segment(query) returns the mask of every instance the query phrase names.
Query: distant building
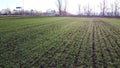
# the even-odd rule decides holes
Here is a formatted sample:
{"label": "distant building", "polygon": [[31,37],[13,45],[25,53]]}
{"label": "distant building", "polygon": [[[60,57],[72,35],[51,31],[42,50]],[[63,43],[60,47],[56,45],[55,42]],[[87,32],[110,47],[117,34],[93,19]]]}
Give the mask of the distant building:
{"label": "distant building", "polygon": [[59,16],[59,13],[54,10],[48,9],[47,11],[42,13],[42,16]]}
{"label": "distant building", "polygon": [[11,14],[11,10],[7,8],[8,9],[2,9],[0,13],[2,15],[7,15]]}

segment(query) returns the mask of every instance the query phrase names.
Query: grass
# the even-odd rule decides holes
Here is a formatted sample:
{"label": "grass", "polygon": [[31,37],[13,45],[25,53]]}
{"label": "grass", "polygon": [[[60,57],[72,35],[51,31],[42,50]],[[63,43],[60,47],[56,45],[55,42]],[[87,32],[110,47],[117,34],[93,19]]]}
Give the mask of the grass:
{"label": "grass", "polygon": [[120,66],[120,38],[120,34],[119,30],[120,24],[120,20],[118,19],[111,19],[103,18],[105,19],[91,18],[87,18],[67,17],[0,17],[0,67],[5,68],[50,68],[48,67],[55,68],[65,68],[63,67],[72,68],[84,68],[82,67],[89,68],[106,68],[104,67],[113,68],[119,68]]}

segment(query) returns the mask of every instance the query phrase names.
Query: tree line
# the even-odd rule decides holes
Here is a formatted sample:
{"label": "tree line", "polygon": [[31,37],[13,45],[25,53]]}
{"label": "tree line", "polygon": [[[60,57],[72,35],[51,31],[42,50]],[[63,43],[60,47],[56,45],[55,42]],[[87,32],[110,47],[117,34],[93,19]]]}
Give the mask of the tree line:
{"label": "tree line", "polygon": [[[110,0],[102,0],[102,1],[99,6],[100,12],[101,13],[96,14],[96,11],[93,11],[93,7],[89,7],[91,6],[89,4],[84,6],[85,7],[81,7],[81,4],[78,5],[78,16],[104,16],[102,17],[107,16],[113,16],[111,17],[116,16],[114,17],[120,16],[120,0],[113,0],[115,1],[111,4],[110,5],[109,3],[110,7],[108,7],[108,3],[106,3]],[[67,0],[57,0],[57,7],[59,11],[59,13],[61,16],[66,15],[67,15],[67,8],[68,10],[67,4],[68,6]],[[64,7],[63,5],[64,2]],[[85,11],[80,11],[83,10]],[[63,13],[64,11],[64,15]]]}
{"label": "tree line", "polygon": [[[110,4],[106,3],[110,0],[103,0],[99,3],[99,7],[100,11],[99,13],[96,13],[96,9],[95,11],[94,8],[90,6],[90,4],[89,3],[85,5],[84,4],[83,8],[81,4],[78,4],[78,14],[75,16],[88,16],[86,17],[91,16],[100,16],[104,17],[105,16],[116,17],[120,17],[120,0],[114,0],[114,2]],[[47,13],[47,15],[51,14],[52,15],[56,15],[57,13],[57,16],[68,16],[73,15],[69,13],[68,8],[68,0],[56,0],[56,6],[58,10],[56,11],[55,9],[53,14],[53,10],[52,10],[48,12],[46,11],[47,12],[42,14],[45,14]],[[12,14],[17,15],[40,15],[43,13],[36,10],[32,10],[26,11],[23,9],[21,8],[23,7],[16,7],[18,8],[12,11],[9,9],[8,8],[3,10],[0,12],[3,13],[2,11],[4,11],[5,14],[8,15]],[[97,4],[96,6],[98,6]]]}

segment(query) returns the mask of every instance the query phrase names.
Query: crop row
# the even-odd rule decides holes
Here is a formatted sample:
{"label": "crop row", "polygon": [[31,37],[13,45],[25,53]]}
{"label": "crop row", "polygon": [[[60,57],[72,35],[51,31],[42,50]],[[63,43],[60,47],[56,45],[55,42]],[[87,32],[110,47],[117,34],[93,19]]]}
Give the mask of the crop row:
{"label": "crop row", "polygon": [[[18,18],[20,22],[17,24],[14,20],[16,21],[18,19],[10,19],[11,22],[8,24],[11,26],[5,26],[6,28],[1,27],[2,30],[0,32],[0,41],[1,41],[0,45],[2,45],[0,49],[0,63],[1,67],[12,68],[61,68],[119,68],[120,66],[120,40],[119,41],[120,37],[119,29],[105,21],[100,19],[87,18],[83,19],[77,18],[64,18],[60,17],[62,18],[40,18],[40,20],[35,18],[25,19],[21,19],[21,20]],[[3,23],[0,25],[7,25],[7,21],[5,24]],[[13,25],[12,20],[14,23],[16,25]],[[20,23],[25,22],[22,24]]]}

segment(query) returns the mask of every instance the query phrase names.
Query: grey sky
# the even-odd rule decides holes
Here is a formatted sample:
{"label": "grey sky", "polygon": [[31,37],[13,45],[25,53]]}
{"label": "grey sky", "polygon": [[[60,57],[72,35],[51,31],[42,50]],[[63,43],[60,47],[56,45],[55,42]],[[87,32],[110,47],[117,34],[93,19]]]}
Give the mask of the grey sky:
{"label": "grey sky", "polygon": [[[24,9],[31,10],[29,9],[34,9],[39,11],[43,11],[43,12],[47,10],[48,9],[50,9],[57,10],[56,3],[57,1],[56,0],[0,0],[0,10],[6,8],[15,9],[15,7],[20,6],[22,7],[23,5],[23,1],[24,1]],[[100,11],[99,7],[101,7],[99,5],[102,0],[67,0],[68,2],[68,9],[67,10],[72,13],[75,14],[78,12],[78,4],[81,4],[81,8],[82,8],[88,5],[89,4],[92,9],[98,12]],[[107,0],[108,8],[110,5],[108,4],[112,3],[114,3],[112,2],[116,0]]]}

